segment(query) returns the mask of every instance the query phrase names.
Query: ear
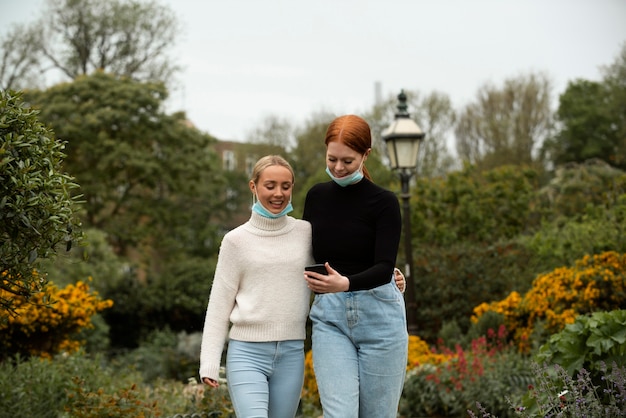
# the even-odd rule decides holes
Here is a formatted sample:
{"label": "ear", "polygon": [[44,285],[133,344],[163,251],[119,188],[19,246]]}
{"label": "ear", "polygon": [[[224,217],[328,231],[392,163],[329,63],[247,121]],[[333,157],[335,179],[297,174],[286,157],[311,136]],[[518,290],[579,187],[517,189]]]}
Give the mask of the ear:
{"label": "ear", "polygon": [[249,183],[249,187],[252,193],[254,194],[255,192],[255,184],[253,180],[250,180]]}
{"label": "ear", "polygon": [[371,152],[371,148],[368,148],[366,152],[364,154],[364,161],[368,160],[367,159],[367,158]]}

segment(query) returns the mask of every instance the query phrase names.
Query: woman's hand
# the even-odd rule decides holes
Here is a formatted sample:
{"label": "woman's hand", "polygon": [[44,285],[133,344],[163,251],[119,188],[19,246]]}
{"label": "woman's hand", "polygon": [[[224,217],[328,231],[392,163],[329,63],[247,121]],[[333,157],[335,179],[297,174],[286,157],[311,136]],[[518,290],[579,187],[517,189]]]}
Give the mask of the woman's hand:
{"label": "woman's hand", "polygon": [[310,271],[305,271],[304,276],[309,288],[316,293],[333,293],[347,291],[349,288],[350,283],[347,277],[341,275],[327,263],[324,264],[328,274],[321,274]]}
{"label": "woman's hand", "polygon": [[203,383],[210,386],[214,388],[216,388],[220,385],[219,384],[216,380],[211,379],[207,377],[203,377],[202,379]]}
{"label": "woman's hand", "polygon": [[398,268],[394,268],[394,277],[396,285],[402,294],[404,292],[406,288],[406,280],[404,275]]}

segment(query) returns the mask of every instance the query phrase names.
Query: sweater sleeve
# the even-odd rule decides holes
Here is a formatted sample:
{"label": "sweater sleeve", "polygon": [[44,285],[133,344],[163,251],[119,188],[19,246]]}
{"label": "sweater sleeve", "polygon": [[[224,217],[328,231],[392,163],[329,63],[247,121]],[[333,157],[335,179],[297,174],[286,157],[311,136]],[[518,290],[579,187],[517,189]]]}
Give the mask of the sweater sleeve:
{"label": "sweater sleeve", "polygon": [[235,300],[240,274],[237,267],[240,264],[232,261],[236,259],[234,246],[229,243],[226,236],[221,246],[212,287],[207,308],[201,344],[200,361],[200,379],[207,377],[214,380],[218,380],[222,354],[229,326],[231,313],[235,304]]}

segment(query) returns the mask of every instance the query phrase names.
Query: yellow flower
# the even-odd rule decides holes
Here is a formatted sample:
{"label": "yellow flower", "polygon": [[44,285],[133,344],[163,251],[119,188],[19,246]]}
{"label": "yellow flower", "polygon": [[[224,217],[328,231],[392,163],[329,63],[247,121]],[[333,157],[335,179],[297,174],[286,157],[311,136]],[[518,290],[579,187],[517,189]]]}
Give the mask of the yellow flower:
{"label": "yellow flower", "polygon": [[489,310],[504,315],[506,328],[514,330],[513,337],[522,351],[530,346],[528,339],[538,321],[543,321],[546,331],[553,333],[560,331],[566,325],[574,322],[576,316],[599,310],[611,310],[619,308],[626,302],[626,255],[610,251],[601,254],[593,255],[586,255],[581,259],[576,261],[574,267],[559,267],[548,273],[536,277],[530,290],[521,298],[517,292],[513,292],[502,301],[481,304],[474,309],[474,314],[471,319],[474,323]]}
{"label": "yellow flower", "polygon": [[[92,327],[91,317],[97,313],[112,306],[113,302],[109,300],[101,300],[96,292],[90,292],[89,286],[84,282],[80,281],[75,284],[71,284],[60,290],[51,282],[40,292],[36,294],[29,300],[10,294],[4,290],[0,290],[0,297],[12,297],[15,302],[17,315],[10,317],[4,325],[0,325],[0,329],[3,333],[3,339],[0,343],[0,348],[9,353],[27,353],[44,357],[49,357],[58,352],[70,352],[78,350],[84,342],[73,340],[74,336],[84,328]],[[46,298],[50,299],[51,303],[46,303]],[[3,285],[8,286],[6,279]]]}

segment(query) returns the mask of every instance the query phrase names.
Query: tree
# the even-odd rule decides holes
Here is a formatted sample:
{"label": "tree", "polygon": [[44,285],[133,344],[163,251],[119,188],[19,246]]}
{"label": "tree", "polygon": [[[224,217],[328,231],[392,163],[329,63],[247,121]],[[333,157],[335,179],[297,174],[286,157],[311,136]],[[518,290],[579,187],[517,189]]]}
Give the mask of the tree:
{"label": "tree", "polygon": [[572,162],[581,163],[589,159],[600,159],[617,168],[626,169],[626,42],[620,53],[612,64],[603,68],[603,80],[599,82],[580,79],[569,83],[566,90],[559,98],[559,107],[556,115],[561,129],[546,144],[543,150],[553,163],[558,165]]}
{"label": "tree", "polygon": [[4,38],[0,39],[0,89],[10,89],[17,90],[38,85],[37,79],[41,70],[39,66],[39,55],[37,51],[37,46],[39,41],[39,37],[36,31],[21,24],[12,27]]}
{"label": "tree", "polygon": [[171,8],[153,1],[125,0],[98,1],[94,0],[49,0],[41,18],[29,27],[9,32],[2,43],[2,62],[0,67],[5,68],[2,79],[3,87],[8,88],[21,83],[20,76],[33,75],[25,66],[39,66],[46,70],[55,69],[70,80],[80,75],[86,75],[98,70],[105,71],[139,80],[159,81],[168,82],[178,68],[167,54],[174,45],[181,28]]}
{"label": "tree", "polygon": [[79,225],[76,214],[78,207],[76,200],[69,195],[78,185],[62,169],[64,143],[55,139],[54,133],[39,121],[37,111],[25,106],[20,93],[0,90],[0,287],[4,292],[0,298],[0,323],[6,320],[8,315],[14,313],[14,296],[28,300],[46,286],[46,279],[33,273],[40,259],[53,258],[62,243],[69,249],[73,241],[80,239]]}
{"label": "tree", "polygon": [[503,166],[493,170],[479,171],[473,166],[466,166],[463,170],[451,173],[444,179],[434,179],[418,178],[417,184],[412,191],[412,228],[414,240],[418,245],[433,246],[445,248],[461,242],[468,242],[475,246],[481,246],[511,239],[536,226],[537,220],[533,222],[532,201],[536,193],[537,186],[537,174],[535,170],[526,167],[512,166]]}
{"label": "tree", "polygon": [[172,250],[193,252],[213,237],[215,226],[208,223],[207,219],[217,219],[225,210],[221,205],[224,198],[220,196],[223,185],[215,154],[208,148],[214,139],[189,125],[182,113],[166,114],[161,110],[167,93],[162,83],[139,82],[101,72],[88,76],[81,76],[71,83],[60,84],[45,91],[28,92],[28,99],[41,109],[41,118],[56,130],[58,135],[68,142],[66,165],[82,184],[86,210],[84,215],[87,226],[104,230],[118,254],[128,256],[130,249],[150,242],[148,248],[170,248],[165,254],[172,254]]}
{"label": "tree", "polygon": [[467,105],[460,114],[455,132],[458,155],[465,161],[476,165],[481,169],[489,169],[508,164],[524,164],[529,165],[538,164],[537,148],[549,137],[552,127],[552,111],[550,107],[551,95],[551,83],[547,76],[533,73],[505,80],[503,87],[499,88],[488,83],[478,89],[476,101]]}
{"label": "tree", "polygon": [[273,147],[274,148],[278,147],[286,150],[290,149],[293,144],[294,129],[291,124],[287,119],[281,118],[275,115],[269,115],[264,118],[260,126],[253,130],[247,135],[249,143],[260,144],[265,144]]}
{"label": "tree", "polygon": [[614,128],[614,156],[609,163],[626,171],[626,41],[622,46],[621,50],[614,62],[603,70],[604,81],[608,86],[610,92],[609,99],[609,107],[612,117],[612,125]]}

